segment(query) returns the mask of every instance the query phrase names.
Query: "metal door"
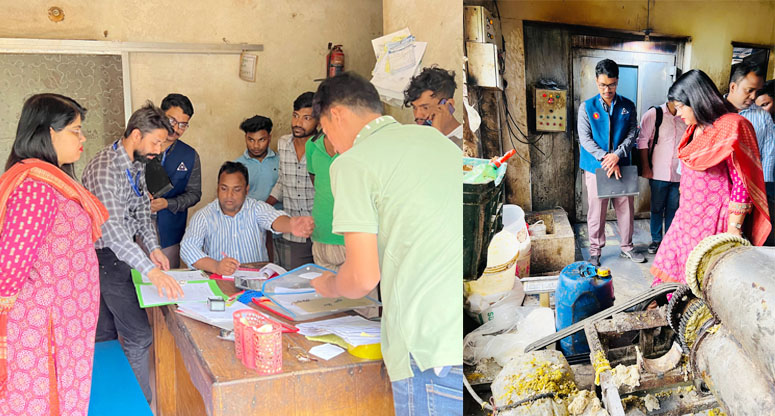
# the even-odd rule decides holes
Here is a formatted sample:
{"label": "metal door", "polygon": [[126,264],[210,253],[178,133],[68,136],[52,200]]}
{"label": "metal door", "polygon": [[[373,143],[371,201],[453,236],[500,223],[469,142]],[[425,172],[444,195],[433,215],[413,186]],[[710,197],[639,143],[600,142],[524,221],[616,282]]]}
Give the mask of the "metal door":
{"label": "metal door", "polygon": [[[574,114],[578,114],[578,109],[581,102],[598,94],[595,76],[595,65],[602,59],[613,59],[620,67],[620,78],[617,93],[630,99],[635,103],[639,122],[643,113],[653,106],[663,104],[666,100],[668,88],[674,83],[676,71],[676,55],[672,53],[638,52],[579,48],[573,50],[572,68],[573,72],[573,94]],[[578,168],[576,178],[576,215],[579,220],[585,220],[588,209],[586,187],[583,180],[583,171]],[[647,179],[639,178],[640,195],[635,197],[635,215],[649,213],[650,192]],[[613,209],[608,209],[608,219],[615,219]],[[573,128],[573,133],[577,144],[578,140],[577,129]]]}

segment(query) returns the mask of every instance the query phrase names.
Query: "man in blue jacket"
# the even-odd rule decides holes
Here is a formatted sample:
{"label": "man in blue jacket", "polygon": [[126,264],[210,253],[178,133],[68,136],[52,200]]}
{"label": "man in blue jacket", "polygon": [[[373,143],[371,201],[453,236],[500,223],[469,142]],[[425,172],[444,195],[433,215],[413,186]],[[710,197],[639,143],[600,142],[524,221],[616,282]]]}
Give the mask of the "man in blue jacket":
{"label": "man in blue jacket", "polygon": [[161,248],[169,260],[171,269],[180,267],[180,243],[185,232],[188,209],[200,201],[201,195],[201,168],[199,155],[192,147],[179,140],[189,126],[189,121],[194,112],[193,105],[185,95],[173,93],[166,96],[160,104],[175,132],[168,136],[159,159],[171,181],[173,188],[161,197],[151,199],[151,211],[156,214],[156,220]]}
{"label": "man in blue jacket", "polygon": [[[605,221],[608,202],[608,198],[598,198],[595,170],[599,168],[605,169],[608,176],[621,177],[620,167],[630,165],[630,156],[638,133],[636,107],[632,101],[616,93],[619,75],[618,65],[612,60],[605,59],[597,63],[595,70],[596,80],[599,94],[581,103],[579,109],[577,126],[580,144],[580,159],[579,166],[583,170],[588,196],[588,214],[587,219],[590,247],[590,257],[589,262],[596,266],[600,265],[601,248],[605,246]],[[642,254],[633,251],[632,239],[634,222],[634,196],[622,196],[613,199],[621,241],[621,256],[638,263],[646,261]]]}

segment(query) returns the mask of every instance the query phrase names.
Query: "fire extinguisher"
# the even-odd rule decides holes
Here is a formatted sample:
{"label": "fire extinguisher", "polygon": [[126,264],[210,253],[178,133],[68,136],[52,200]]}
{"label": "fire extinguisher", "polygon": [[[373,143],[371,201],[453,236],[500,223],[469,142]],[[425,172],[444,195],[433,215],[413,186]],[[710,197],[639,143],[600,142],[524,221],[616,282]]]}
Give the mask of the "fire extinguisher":
{"label": "fire extinguisher", "polygon": [[336,45],[332,46],[332,42],[328,44],[329,53],[327,54],[326,61],[327,79],[343,73],[344,71],[345,56],[342,49],[342,45]]}

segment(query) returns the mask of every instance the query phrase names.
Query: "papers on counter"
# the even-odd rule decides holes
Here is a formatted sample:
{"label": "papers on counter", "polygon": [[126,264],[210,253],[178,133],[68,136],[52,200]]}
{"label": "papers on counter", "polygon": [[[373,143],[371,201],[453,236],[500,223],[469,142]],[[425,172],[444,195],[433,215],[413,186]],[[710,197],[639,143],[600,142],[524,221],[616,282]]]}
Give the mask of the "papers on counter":
{"label": "papers on counter", "polygon": [[269,263],[260,269],[239,269],[231,275],[226,276],[222,276],[223,279],[232,280],[236,277],[244,279],[248,279],[265,280],[271,278],[287,273],[287,270],[273,263]]}
{"label": "papers on counter", "polygon": [[[167,274],[179,282],[186,281],[198,281],[205,280],[209,278],[203,271],[199,270],[170,270],[165,272]],[[150,283],[150,279],[144,274],[142,274],[142,283]]]}
{"label": "papers on counter", "polygon": [[338,318],[298,324],[296,325],[299,330],[299,334],[307,336],[314,336],[330,334],[337,335],[350,345],[355,346],[374,344],[380,342],[380,323],[367,320],[359,316],[348,316]]}
{"label": "papers on counter", "polygon": [[197,282],[191,281],[180,284],[185,294],[177,299],[170,299],[165,296],[159,296],[157,287],[151,284],[136,285],[138,295],[138,299],[142,308],[172,304],[176,304],[194,302],[204,302],[206,304],[208,297],[223,297],[223,293],[218,288],[211,285],[216,283],[209,281],[201,281]]}
{"label": "papers on counter", "polygon": [[325,343],[327,344],[318,345],[313,347],[309,349],[309,353],[314,355],[322,359],[327,360],[337,356],[343,352],[344,352],[344,349],[338,346],[331,344]]}
{"label": "papers on counter", "polygon": [[252,308],[239,302],[227,306],[225,311],[210,311],[207,303],[186,303],[178,306],[178,312],[183,315],[202,322],[221,328],[229,330],[233,330],[233,313],[240,310]]}
{"label": "papers on counter", "polygon": [[226,297],[220,289],[215,281],[211,280],[200,271],[184,270],[175,270],[167,272],[174,278],[177,279],[183,291],[183,296],[176,299],[170,299],[165,296],[160,296],[156,287],[147,280],[147,276],[142,275],[138,270],[131,269],[132,279],[139,304],[141,308],[191,302],[207,302],[208,297],[220,297],[226,299]]}

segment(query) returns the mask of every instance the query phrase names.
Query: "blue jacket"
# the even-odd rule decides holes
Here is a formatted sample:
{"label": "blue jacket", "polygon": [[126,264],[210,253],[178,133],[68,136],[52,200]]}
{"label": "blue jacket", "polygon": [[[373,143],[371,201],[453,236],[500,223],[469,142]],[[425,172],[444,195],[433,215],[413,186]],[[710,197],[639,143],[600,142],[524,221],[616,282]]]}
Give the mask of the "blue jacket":
{"label": "blue jacket", "polygon": [[[163,158],[162,164],[170,179],[174,188],[162,197],[169,199],[184,193],[194,167],[196,152],[193,148],[179,140],[172,146],[174,146]],[[160,246],[164,248],[180,243],[184,234],[187,220],[187,209],[174,213],[168,209],[164,209],[157,212],[157,221]]]}
{"label": "blue jacket", "polygon": [[[601,102],[601,96],[598,94],[584,102],[594,142],[606,152],[613,152],[627,136],[631,117],[637,117],[635,104],[628,99],[617,94],[614,100],[614,106],[612,115],[605,111]],[[600,162],[581,145],[579,151],[580,158],[579,165],[581,169],[594,173],[595,169],[602,167]],[[630,165],[630,151],[618,162],[620,166]]]}

